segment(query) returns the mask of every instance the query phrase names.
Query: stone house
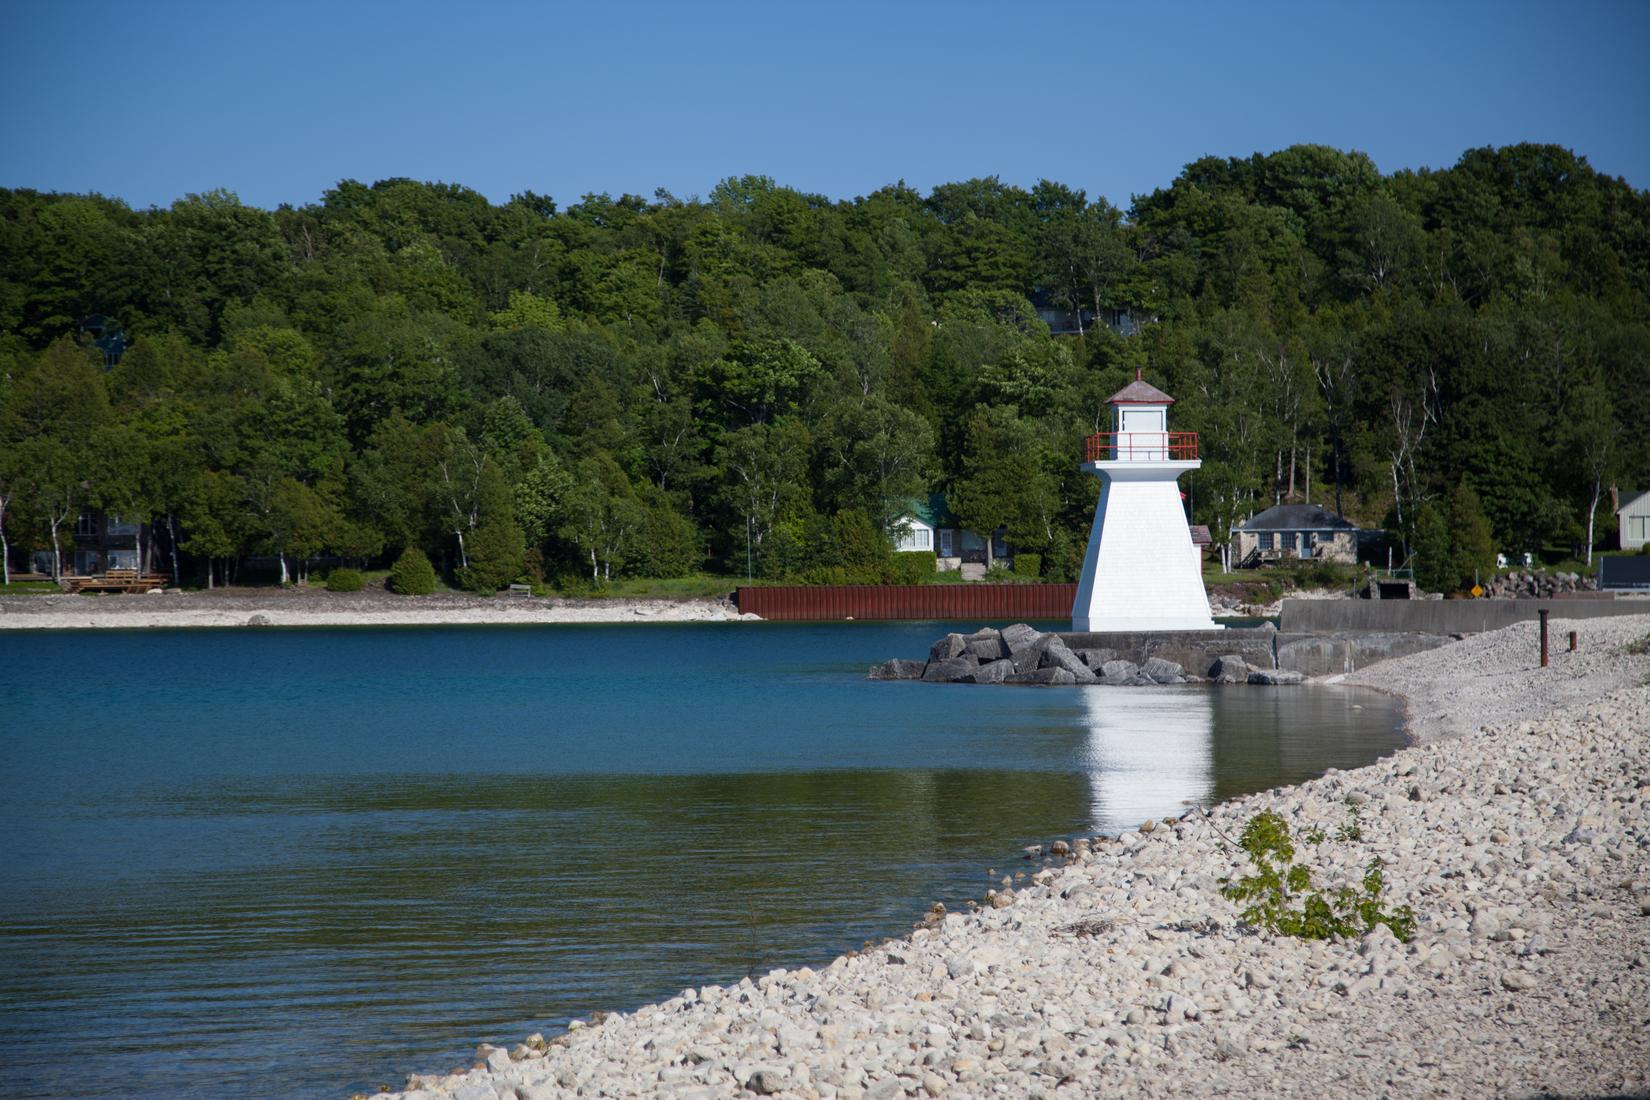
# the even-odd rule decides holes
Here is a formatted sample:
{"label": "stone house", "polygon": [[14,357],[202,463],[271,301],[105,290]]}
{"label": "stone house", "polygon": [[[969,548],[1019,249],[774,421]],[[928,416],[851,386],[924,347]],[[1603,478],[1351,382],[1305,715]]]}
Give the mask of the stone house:
{"label": "stone house", "polygon": [[1325,560],[1351,564],[1356,564],[1360,530],[1345,518],[1314,504],[1284,504],[1260,512],[1234,530],[1237,568],[1248,568],[1282,560],[1305,559]]}

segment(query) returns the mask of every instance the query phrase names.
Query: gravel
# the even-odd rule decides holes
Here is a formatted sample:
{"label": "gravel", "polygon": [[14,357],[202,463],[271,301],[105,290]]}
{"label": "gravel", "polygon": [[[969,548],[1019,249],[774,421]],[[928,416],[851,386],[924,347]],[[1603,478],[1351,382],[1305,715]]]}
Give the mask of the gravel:
{"label": "gravel", "polygon": [[[1520,625],[1345,678],[1405,695],[1419,744],[1368,766],[1148,824],[1115,838],[1073,838],[1028,849],[1034,873],[968,912],[926,917],[908,938],[808,968],[693,991],[520,1047],[503,1068],[494,1048],[483,1048],[476,1066],[454,1075],[409,1077],[406,1099],[691,1096],[882,1097],[1273,1096],[1642,1094],[1650,1084],[1650,657],[1626,654],[1623,644],[1650,633],[1649,616],[1564,624],[1582,631],[1582,650],[1535,669],[1534,627]],[[1248,866],[1230,839],[1261,809],[1282,815],[1323,885],[1357,882],[1372,855],[1383,859],[1388,900],[1414,907],[1419,927],[1408,944],[1382,926],[1356,940],[1302,942],[1245,928],[1218,883]]]}

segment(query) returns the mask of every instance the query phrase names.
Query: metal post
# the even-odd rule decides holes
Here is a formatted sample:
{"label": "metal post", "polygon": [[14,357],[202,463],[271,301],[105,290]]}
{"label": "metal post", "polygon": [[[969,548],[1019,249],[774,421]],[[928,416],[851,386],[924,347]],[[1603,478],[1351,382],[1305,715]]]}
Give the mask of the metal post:
{"label": "metal post", "polygon": [[1548,651],[1548,628],[1549,608],[1540,608],[1538,612],[1540,627],[1540,667],[1548,667],[1549,662]]}
{"label": "metal post", "polygon": [[1578,648],[1578,632],[1571,630],[1568,635],[1569,643],[1569,652],[1575,652]]}

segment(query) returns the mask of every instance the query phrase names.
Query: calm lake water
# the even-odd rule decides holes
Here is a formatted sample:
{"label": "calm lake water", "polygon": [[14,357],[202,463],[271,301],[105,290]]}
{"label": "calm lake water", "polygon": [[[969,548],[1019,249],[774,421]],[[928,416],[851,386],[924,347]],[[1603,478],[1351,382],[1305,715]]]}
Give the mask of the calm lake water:
{"label": "calm lake water", "polygon": [[511,1042],[597,1009],[623,1008],[781,965],[820,964],[870,938],[904,933],[933,899],[956,907],[1018,863],[1019,848],[1054,836],[1125,829],[1145,818],[1371,761],[1401,744],[1398,712],[1380,695],[1326,689],[1018,689],[865,682],[866,666],[892,655],[919,656],[946,625],[905,623],[0,634],[0,1059],[10,1097],[338,1097],[464,1063],[478,1041]]}

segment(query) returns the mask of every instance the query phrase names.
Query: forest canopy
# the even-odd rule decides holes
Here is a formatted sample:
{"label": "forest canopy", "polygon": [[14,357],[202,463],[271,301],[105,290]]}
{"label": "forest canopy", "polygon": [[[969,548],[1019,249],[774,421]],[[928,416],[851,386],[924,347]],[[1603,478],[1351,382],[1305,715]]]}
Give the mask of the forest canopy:
{"label": "forest canopy", "polygon": [[[1046,179],[1028,190],[990,178],[939,185],[924,195],[900,182],[846,202],[796,191],[759,176],[726,179],[704,198],[586,195],[568,206],[529,191],[498,205],[459,184],[345,180],[312,205],[263,211],[216,191],[143,211],[102,196],[0,190],[0,527],[13,550],[51,549],[86,508],[153,521],[150,549],[202,580],[210,567],[259,555],[294,565],[320,556],[386,565],[417,549],[454,583],[490,590],[529,574],[566,582],[715,570],[762,577],[844,578],[863,557],[867,531],[889,533],[911,501],[943,492],[965,525],[1002,529],[1053,580],[1076,572],[1097,486],[1076,470],[1082,438],[1105,427],[1104,399],[1139,371],[1176,398],[1171,427],[1200,433],[1205,466],[1182,484],[1218,543],[1252,512],[1286,500],[1316,500],[1411,547],[1445,528],[1482,527],[1502,550],[1606,546],[1613,529],[1608,488],[1650,485],[1650,198],[1555,145],[1470,149],[1452,168],[1382,174],[1364,154],[1306,145],[1242,159],[1203,158],[1125,211]],[[1075,331],[1052,333],[1039,309],[1071,317]]]}

